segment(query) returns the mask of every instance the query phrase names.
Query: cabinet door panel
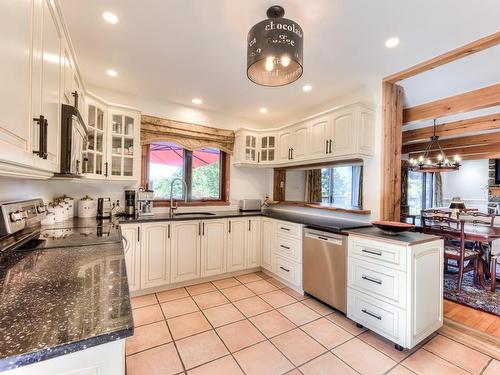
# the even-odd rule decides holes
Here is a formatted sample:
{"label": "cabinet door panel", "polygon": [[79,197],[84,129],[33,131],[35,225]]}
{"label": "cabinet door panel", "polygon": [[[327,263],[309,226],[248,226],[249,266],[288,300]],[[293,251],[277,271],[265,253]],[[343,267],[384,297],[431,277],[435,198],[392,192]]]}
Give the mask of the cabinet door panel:
{"label": "cabinet door panel", "polygon": [[262,257],[261,266],[269,271],[273,271],[273,263],[272,259],[273,255],[273,251],[276,238],[276,225],[275,221],[268,219],[263,218],[261,227],[262,233]]}
{"label": "cabinet door panel", "polygon": [[304,159],[306,155],[309,137],[309,128],[307,124],[299,126],[293,130],[292,157],[293,160],[297,160]]}
{"label": "cabinet door panel", "polygon": [[224,273],[226,268],[225,262],[226,246],[226,220],[208,220],[202,222],[202,239],[201,262],[201,277]]}
{"label": "cabinet door panel", "polygon": [[310,151],[311,157],[323,157],[327,155],[328,150],[327,145],[328,140],[329,142],[328,132],[330,129],[329,117],[325,117],[320,119],[315,120],[311,123],[310,138]]}
{"label": "cabinet door panel", "polygon": [[188,221],[186,222],[176,222],[172,224],[172,251],[171,274],[171,282],[179,282],[199,278],[200,276],[200,247],[200,221]]}
{"label": "cabinet door panel", "polygon": [[354,126],[354,115],[352,111],[348,111],[350,112],[345,112],[334,115],[333,122],[332,121],[333,135],[332,137],[333,141],[332,151],[334,156],[339,156],[348,154],[352,152],[355,147],[354,142],[352,135],[352,130]]}
{"label": "cabinet door panel", "polygon": [[127,272],[127,277],[130,291],[135,291],[140,289],[140,245],[138,233],[139,233],[139,225],[121,225],[122,236],[125,238],[124,243],[125,260]]}
{"label": "cabinet door panel", "polygon": [[168,227],[169,223],[149,223],[141,225],[142,232],[141,237],[141,288],[146,288],[164,285],[169,283],[170,249],[170,240],[168,236],[169,231]]}
{"label": "cabinet door panel", "polygon": [[253,218],[249,218],[248,221],[247,244],[247,264],[246,268],[251,268],[260,266],[261,262],[261,219],[257,217]]}
{"label": "cabinet door panel", "polygon": [[290,160],[290,152],[292,141],[292,136],[290,132],[291,131],[285,131],[279,134],[279,144],[278,148],[279,156],[279,161],[282,162],[289,162]]}
{"label": "cabinet door panel", "polygon": [[247,221],[244,219],[231,219],[228,223],[229,226],[228,241],[227,272],[241,270],[246,268],[246,245],[247,225]]}

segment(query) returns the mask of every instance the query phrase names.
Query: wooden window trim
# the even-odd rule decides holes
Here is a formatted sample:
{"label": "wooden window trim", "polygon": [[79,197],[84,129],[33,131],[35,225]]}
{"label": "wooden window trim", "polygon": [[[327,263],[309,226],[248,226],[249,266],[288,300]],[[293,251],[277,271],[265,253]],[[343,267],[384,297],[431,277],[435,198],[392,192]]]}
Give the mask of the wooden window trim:
{"label": "wooden window trim", "polygon": [[[230,155],[223,151],[221,151],[221,199],[191,200],[186,203],[184,200],[174,200],[179,207],[208,206],[226,206],[230,205]],[[143,145],[141,156],[142,160],[141,177],[141,188],[148,189],[149,173],[149,162],[150,158],[149,151],[149,145]],[[169,199],[156,199],[153,204],[154,207],[169,207],[170,203]],[[188,193],[190,196],[191,182],[191,171],[190,169],[186,176],[186,181],[188,185]],[[188,157],[193,154],[185,150],[184,158]]]}

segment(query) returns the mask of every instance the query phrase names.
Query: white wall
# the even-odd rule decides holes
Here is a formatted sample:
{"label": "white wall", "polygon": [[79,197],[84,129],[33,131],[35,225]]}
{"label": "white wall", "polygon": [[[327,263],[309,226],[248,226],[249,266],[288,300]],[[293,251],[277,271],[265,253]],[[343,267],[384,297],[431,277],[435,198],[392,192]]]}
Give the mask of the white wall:
{"label": "white wall", "polygon": [[486,207],[488,200],[488,189],[484,189],[488,184],[488,160],[470,160],[462,161],[459,171],[447,173],[442,173],[443,191],[443,197],[445,205],[454,197],[459,197],[465,202],[466,207],[475,208],[482,208]]}
{"label": "white wall", "polygon": [[305,170],[288,170],[286,172],[285,199],[288,201],[298,201],[303,202],[305,199]]}

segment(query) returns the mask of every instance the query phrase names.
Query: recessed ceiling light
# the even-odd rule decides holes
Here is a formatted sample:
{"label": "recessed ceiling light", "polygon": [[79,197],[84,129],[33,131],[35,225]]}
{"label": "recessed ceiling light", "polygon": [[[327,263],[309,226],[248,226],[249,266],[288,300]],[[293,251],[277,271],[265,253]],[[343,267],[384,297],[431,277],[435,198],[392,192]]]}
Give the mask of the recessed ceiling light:
{"label": "recessed ceiling light", "polygon": [[263,107],[259,109],[259,112],[265,114],[263,113],[267,113],[267,108],[266,108]]}
{"label": "recessed ceiling light", "polygon": [[302,89],[304,92],[308,92],[312,90],[312,86],[309,84],[305,85],[302,88]]}
{"label": "recessed ceiling light", "polygon": [[112,77],[116,77],[118,75],[117,71],[112,69],[108,69],[107,72],[108,75]]}
{"label": "recessed ceiling light", "polygon": [[393,48],[400,44],[399,43],[399,38],[395,37],[390,37],[392,38],[387,39],[385,43],[385,46],[388,48]]}
{"label": "recessed ceiling light", "polygon": [[102,16],[105,21],[109,23],[114,24],[118,23],[119,19],[118,18],[114,13],[107,11],[103,13]]}
{"label": "recessed ceiling light", "polygon": [[193,98],[192,101],[192,103],[197,105],[202,104],[203,101],[201,99],[197,98]]}

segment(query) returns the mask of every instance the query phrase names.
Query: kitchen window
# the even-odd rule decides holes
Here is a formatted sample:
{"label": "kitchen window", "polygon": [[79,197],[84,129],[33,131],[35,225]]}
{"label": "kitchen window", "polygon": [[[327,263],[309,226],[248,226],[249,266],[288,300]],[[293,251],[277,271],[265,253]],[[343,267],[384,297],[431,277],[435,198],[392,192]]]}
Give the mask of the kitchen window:
{"label": "kitchen window", "polygon": [[338,166],[321,169],[321,177],[322,203],[343,207],[362,207],[361,196],[362,166],[358,165],[345,165],[343,166]]}
{"label": "kitchen window", "polygon": [[[155,192],[155,206],[169,205],[171,181],[177,177],[186,180],[188,205],[219,204],[224,204],[228,202],[229,155],[216,148],[204,148],[190,151],[177,144],[168,142],[158,142],[143,146],[143,164],[144,168],[143,175],[143,184]],[[176,182],[173,187],[172,196],[182,205],[186,195],[181,182]]]}

